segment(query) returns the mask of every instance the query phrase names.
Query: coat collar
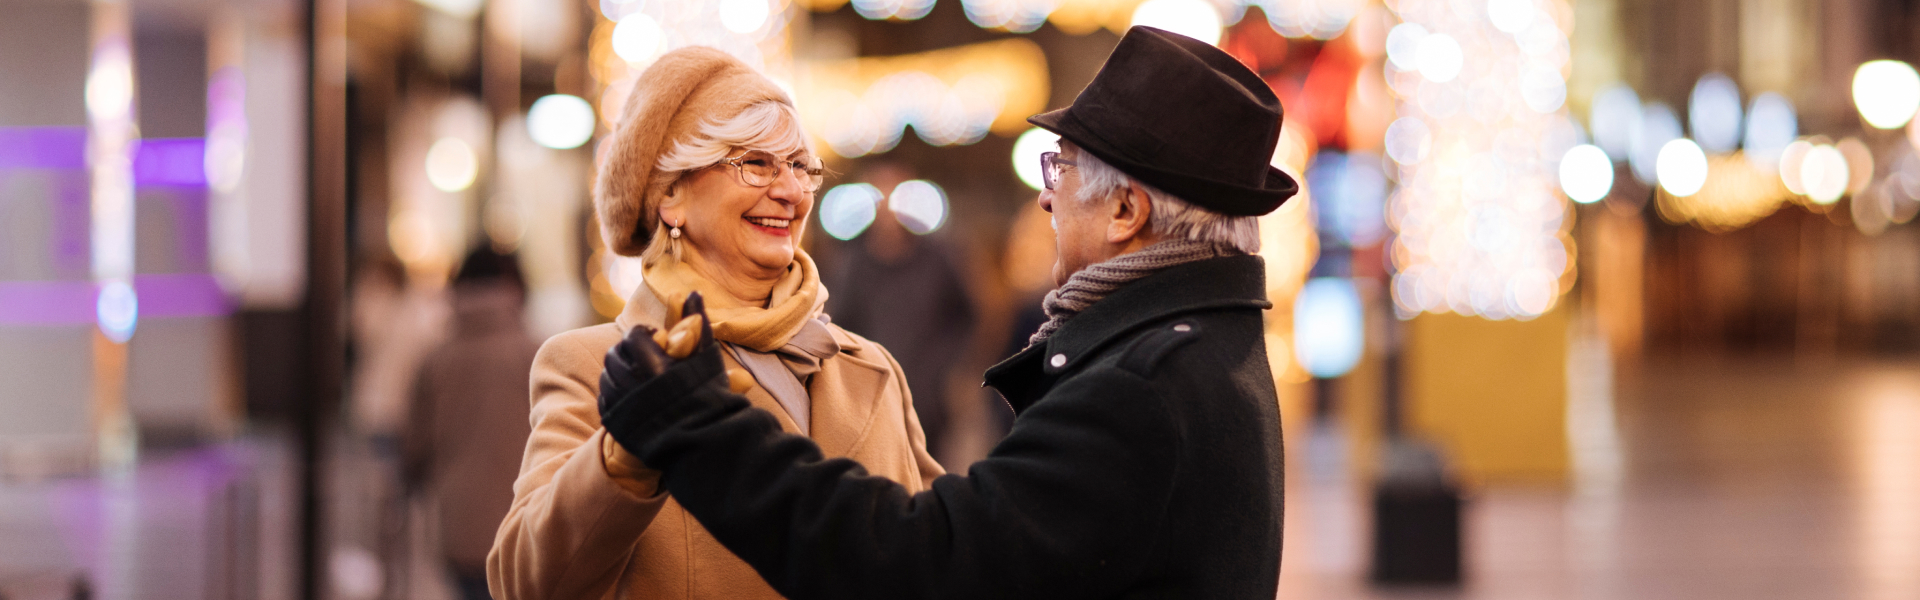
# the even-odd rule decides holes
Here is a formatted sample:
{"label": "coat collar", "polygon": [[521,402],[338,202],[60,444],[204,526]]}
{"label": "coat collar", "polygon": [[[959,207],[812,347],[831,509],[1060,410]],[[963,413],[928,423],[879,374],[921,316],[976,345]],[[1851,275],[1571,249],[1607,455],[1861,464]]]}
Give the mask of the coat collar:
{"label": "coat collar", "polygon": [[[893,365],[883,355],[868,348],[868,342],[858,339],[836,326],[828,328],[842,351],[836,356],[822,361],[821,371],[815,374],[808,385],[810,434],[827,456],[850,456],[862,447],[876,414],[875,408],[894,373]],[[645,285],[640,285],[630,297],[627,305],[615,321],[622,335],[636,325],[661,328],[667,316],[667,306]],[[787,432],[798,434],[799,429],[782,404],[763,388],[757,385],[744,395],[754,406],[773,413]],[[730,366],[739,367],[736,361],[729,357]]]}
{"label": "coat collar", "polygon": [[1242,308],[1267,309],[1273,306],[1266,298],[1264,261],[1258,256],[1244,255],[1209,259],[1171,267],[1123,287],[1069,320],[1047,340],[1026,349],[987,370],[986,383],[1002,391],[1017,410],[1022,410],[1047,389],[1058,376],[1096,357],[1105,346],[1129,332],[1173,316],[1201,311]]}

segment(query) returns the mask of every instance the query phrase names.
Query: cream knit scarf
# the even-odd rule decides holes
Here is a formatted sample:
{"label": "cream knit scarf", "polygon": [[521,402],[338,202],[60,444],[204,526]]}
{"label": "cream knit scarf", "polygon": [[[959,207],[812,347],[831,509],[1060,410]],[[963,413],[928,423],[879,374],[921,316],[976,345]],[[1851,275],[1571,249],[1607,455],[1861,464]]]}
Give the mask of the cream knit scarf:
{"label": "cream knit scarf", "polygon": [[1068,320],[1127,284],[1173,266],[1217,257],[1243,254],[1230,245],[1184,239],[1174,239],[1157,243],[1135,252],[1122,255],[1087,267],[1072,275],[1063,286],[1047,294],[1043,302],[1043,310],[1049,318],[1030,339],[1029,346],[1046,341]]}

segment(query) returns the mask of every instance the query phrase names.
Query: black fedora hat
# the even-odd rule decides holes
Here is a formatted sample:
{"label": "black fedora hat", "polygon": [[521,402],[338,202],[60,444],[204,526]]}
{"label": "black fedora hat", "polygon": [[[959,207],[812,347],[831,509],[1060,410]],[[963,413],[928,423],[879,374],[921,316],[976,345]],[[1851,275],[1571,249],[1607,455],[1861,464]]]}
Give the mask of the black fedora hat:
{"label": "black fedora hat", "polygon": [[1087,88],[1068,107],[1030,117],[1029,122],[1053,132],[1132,177],[1189,202],[1222,214],[1249,216],[1268,214],[1299,190],[1296,181],[1270,164],[1284,116],[1279,101],[1268,85],[1244,65],[1218,48],[1185,36],[1150,27],[1136,26],[1128,31]]}

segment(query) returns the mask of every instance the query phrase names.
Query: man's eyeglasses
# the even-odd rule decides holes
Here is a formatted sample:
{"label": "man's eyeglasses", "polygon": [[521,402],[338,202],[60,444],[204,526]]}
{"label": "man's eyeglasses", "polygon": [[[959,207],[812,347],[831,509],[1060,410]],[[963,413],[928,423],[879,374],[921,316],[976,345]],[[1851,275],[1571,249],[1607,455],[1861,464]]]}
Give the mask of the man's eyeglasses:
{"label": "man's eyeglasses", "polygon": [[766,187],[771,185],[783,170],[793,172],[803,192],[814,192],[824,183],[824,169],[798,160],[780,160],[765,152],[753,151],[740,156],[723,160],[719,163],[733,167],[741,183],[754,187]]}
{"label": "man's eyeglasses", "polygon": [[1061,178],[1064,167],[1077,166],[1076,162],[1060,158],[1058,152],[1045,152],[1040,155],[1041,165],[1041,174],[1045,190],[1054,190]]}

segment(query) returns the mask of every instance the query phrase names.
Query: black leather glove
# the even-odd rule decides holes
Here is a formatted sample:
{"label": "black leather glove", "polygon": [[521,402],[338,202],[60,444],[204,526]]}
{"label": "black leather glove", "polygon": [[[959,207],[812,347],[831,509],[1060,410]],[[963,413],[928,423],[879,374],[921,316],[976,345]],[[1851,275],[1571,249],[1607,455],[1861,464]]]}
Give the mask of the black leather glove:
{"label": "black leather glove", "polygon": [[[598,403],[602,424],[613,438],[631,453],[638,454],[643,439],[638,439],[636,431],[647,421],[672,402],[704,386],[717,386],[723,390],[728,386],[724,366],[704,311],[704,304],[698,293],[691,293],[681,309],[681,320],[697,317],[698,335],[684,358],[674,358],[656,339],[658,331],[642,326],[636,326],[608,352],[600,384]],[[669,328],[691,333],[675,324]],[[678,349],[687,344],[667,342]]]}

